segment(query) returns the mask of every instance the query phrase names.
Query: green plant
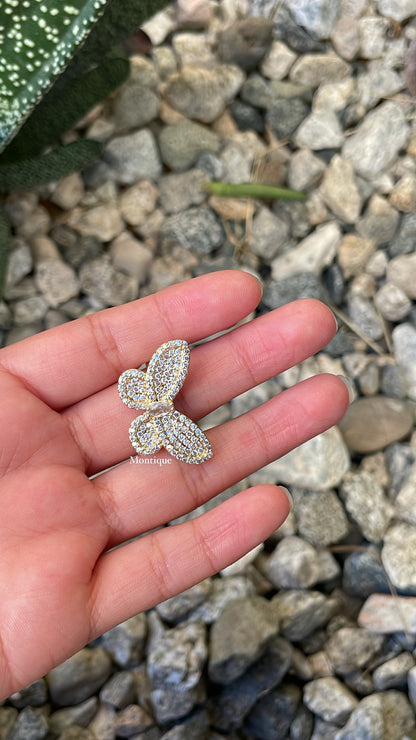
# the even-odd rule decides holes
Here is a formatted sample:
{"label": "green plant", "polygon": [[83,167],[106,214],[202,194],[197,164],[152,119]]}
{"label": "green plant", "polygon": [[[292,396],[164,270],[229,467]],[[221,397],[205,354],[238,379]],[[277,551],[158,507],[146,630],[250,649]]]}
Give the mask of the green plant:
{"label": "green plant", "polygon": [[[0,5],[0,195],[12,189],[26,188],[61,178],[86,166],[97,157],[100,151],[100,144],[94,140],[81,139],[63,147],[59,143],[59,137],[78,122],[95,104],[104,99],[127,78],[129,67],[128,59],[124,58],[121,42],[130,36],[143,21],[166,4],[167,0],[38,0],[5,0]],[[0,289],[4,283],[10,232],[5,215],[0,206]]]}

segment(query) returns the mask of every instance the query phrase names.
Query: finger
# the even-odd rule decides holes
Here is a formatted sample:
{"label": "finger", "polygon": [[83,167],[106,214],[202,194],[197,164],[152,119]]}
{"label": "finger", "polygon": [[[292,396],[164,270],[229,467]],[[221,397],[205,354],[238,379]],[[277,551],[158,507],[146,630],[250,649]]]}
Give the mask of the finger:
{"label": "finger", "polygon": [[254,277],[243,271],[232,270],[212,273],[172,286],[158,293],[119,307],[101,311],[42,333],[1,350],[0,361],[7,370],[21,378],[33,392],[55,409],[61,409],[91,395],[115,382],[125,368],[138,366],[149,359],[154,349],[169,339],[183,338],[192,342],[228,328],[246,316],[254,309],[261,297],[261,287]]}
{"label": "finger", "polygon": [[287,517],[290,507],[287,497],[282,489],[269,485],[261,485],[245,491],[198,518],[185,523],[154,532],[141,539],[105,554],[100,558],[95,569],[91,599],[91,639],[131,616],[184,590],[233,562],[267,538]]}
{"label": "finger", "polygon": [[[329,342],[335,332],[335,320],[330,310],[319,301],[306,299],[294,302],[252,321],[221,337],[193,349],[191,353],[190,369],[183,390],[175,401],[175,407],[191,418],[197,420],[237,395],[279,373],[316,352]],[[128,437],[128,427],[137,413],[127,410],[122,403],[115,388],[108,388],[64,412],[87,463],[89,475],[119,462],[134,453]]]}
{"label": "finger", "polygon": [[[347,408],[349,401],[346,385],[334,375],[322,375],[313,377],[281,393],[269,401],[237,418],[207,432],[213,451],[213,457],[200,465],[188,465],[174,460],[162,466],[125,463],[96,478],[94,484],[109,531],[108,548],[164,524],[196,508],[220,492],[312,437],[337,423]],[[168,460],[172,460],[167,453],[161,453]]]}

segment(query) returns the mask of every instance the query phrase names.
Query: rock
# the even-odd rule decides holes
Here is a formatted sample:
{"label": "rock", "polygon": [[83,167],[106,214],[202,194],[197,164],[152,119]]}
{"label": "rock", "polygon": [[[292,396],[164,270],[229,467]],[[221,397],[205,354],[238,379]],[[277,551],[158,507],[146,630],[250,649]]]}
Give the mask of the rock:
{"label": "rock", "polygon": [[210,579],[205,580],[186,590],[181,593],[162,602],[156,606],[156,610],[160,617],[166,622],[170,624],[175,624],[181,621],[188,616],[190,612],[194,610],[209,598],[212,588],[212,583]]}
{"label": "rock", "polygon": [[403,212],[414,212],[416,205],[416,179],[414,175],[409,174],[403,176],[396,184],[391,193],[390,200],[392,206]]}
{"label": "rock", "polygon": [[318,228],[297,246],[272,261],[272,278],[279,280],[283,280],[288,277],[297,274],[301,269],[308,270],[316,275],[320,275],[325,267],[329,266],[335,257],[337,247],[341,239],[341,235],[339,227],[336,223],[331,222]]}
{"label": "rock", "polygon": [[358,526],[364,538],[372,542],[377,543],[381,541],[393,516],[394,510],[384,493],[382,488],[371,475],[365,472],[354,473],[350,472],[345,475],[341,485],[340,494],[345,504],[346,511]]}
{"label": "rock", "polygon": [[[411,634],[416,632],[416,597],[409,596],[403,597],[397,595],[373,593],[367,599],[361,609],[358,618],[359,624],[365,629],[375,633],[388,634],[399,633],[405,631]],[[405,623],[402,616],[405,615]]]}
{"label": "rock", "polygon": [[[276,25],[276,34],[279,39],[282,40],[295,50],[302,53],[315,52],[322,52],[324,45],[320,41],[310,34],[295,22],[289,8],[284,5],[279,7],[278,22]],[[270,5],[270,11],[271,13],[274,5]]]}
{"label": "rock", "polygon": [[389,689],[396,689],[405,691],[407,687],[407,673],[414,667],[415,663],[413,656],[407,652],[398,655],[376,668],[373,673],[374,686],[379,691],[383,691]]}
{"label": "rock", "polygon": [[116,127],[118,133],[145,126],[158,116],[159,111],[160,99],[156,91],[139,80],[130,77],[118,92],[113,101],[113,111]]}
{"label": "rock", "polygon": [[342,270],[344,277],[348,279],[356,275],[362,274],[362,272],[367,265],[370,258],[374,252],[375,247],[374,243],[371,239],[359,237],[355,233],[350,233],[344,235],[338,247],[338,262]]}
{"label": "rock", "polygon": [[202,154],[209,152],[214,153],[218,152],[220,145],[219,138],[215,133],[199,124],[191,121],[181,120],[176,123],[166,126],[161,132],[159,138],[159,142],[162,160],[169,167],[174,170],[179,171],[186,170],[194,164]]}
{"label": "rock", "polygon": [[75,209],[68,214],[67,223],[70,227],[84,236],[92,236],[104,242],[110,241],[120,234],[124,228],[124,224],[117,207],[111,203],[104,205],[100,205],[86,209]]}
{"label": "rock", "polygon": [[378,11],[387,18],[391,18],[401,23],[412,15],[416,13],[416,0],[378,0]]}
{"label": "rock", "polygon": [[133,300],[138,297],[138,284],[136,279],[129,275],[126,275],[118,271],[104,258],[99,258],[86,263],[81,268],[79,275],[80,276],[81,290],[91,299],[97,302],[100,307],[120,305]]}
{"label": "rock", "polygon": [[416,254],[403,254],[393,258],[387,265],[387,280],[399,288],[410,299],[416,299]]}
{"label": "rock", "polygon": [[413,417],[412,412],[408,404],[398,399],[388,398],[381,396],[370,398],[360,398],[350,405],[345,415],[339,424],[340,431],[350,451],[366,454],[380,450],[408,435],[413,425]]}
{"label": "rock", "polygon": [[150,179],[157,179],[161,172],[161,164],[156,142],[151,130],[145,128],[133,133],[113,138],[105,147],[102,156],[111,169],[111,173],[117,182],[123,185],[131,185],[139,180]]}
{"label": "rock", "polygon": [[363,669],[371,663],[382,650],[384,639],[383,635],[373,634],[362,628],[356,627],[345,627],[337,630],[332,634],[326,644],[325,648],[331,663],[335,671],[339,675],[346,676],[359,669]]}
{"label": "rock", "polygon": [[349,61],[353,60],[358,54],[360,46],[360,39],[359,28],[357,20],[345,14],[340,16],[336,24],[331,37],[332,43],[337,54],[346,60]]}
{"label": "rock", "polygon": [[86,647],[49,672],[46,677],[51,698],[57,706],[70,706],[78,704],[93,695],[107,680],[111,671],[111,660],[107,652],[101,647],[90,648]]}
{"label": "rock", "polygon": [[317,184],[325,171],[325,164],[320,158],[316,156],[308,149],[300,149],[292,155],[289,162],[288,179],[288,187],[302,191],[307,190]]}
{"label": "rock", "polygon": [[274,80],[281,80],[285,78],[296,59],[296,54],[285,44],[275,39],[272,43],[261,65],[261,74],[265,77]]}
{"label": "rock", "polygon": [[116,736],[120,738],[127,738],[138,735],[138,733],[145,732],[155,724],[153,718],[140,706],[136,704],[131,704],[118,712],[115,723],[115,728]]}
{"label": "rock", "polygon": [[257,108],[266,109],[271,105],[276,96],[269,82],[257,73],[252,73],[244,82],[241,89],[240,96],[243,101]]}
{"label": "rock", "polygon": [[186,67],[169,78],[163,91],[165,99],[177,110],[185,116],[206,123],[212,122],[223,113],[228,103],[235,97],[243,82],[245,76],[237,66],[222,64],[214,68],[206,68],[198,65]]}
{"label": "rock", "polygon": [[260,207],[253,220],[250,237],[250,248],[252,252],[266,260],[272,259],[287,240],[289,231],[287,223],[274,214],[268,208]]}
{"label": "rock", "polygon": [[290,10],[296,22],[314,36],[320,39],[328,39],[331,35],[336,21],[340,6],[340,0],[319,0],[312,4],[307,0],[292,0],[290,3]]}
{"label": "rock", "polygon": [[408,397],[412,400],[416,400],[416,329],[409,323],[403,323],[394,328],[392,334],[394,355],[398,365],[404,367]]}
{"label": "rock", "polygon": [[44,299],[50,307],[56,308],[69,299],[78,295],[79,291],[79,282],[73,269],[62,261],[54,259],[46,259],[37,263],[36,267],[35,282]]}
{"label": "rock", "polygon": [[292,82],[310,87],[315,88],[324,83],[342,80],[350,75],[351,71],[349,64],[343,60],[334,53],[326,54],[303,54],[291,68],[289,77]]}
{"label": "rock", "polygon": [[390,593],[390,587],[383,567],[376,552],[373,552],[370,548],[364,552],[360,551],[354,552],[348,556],[344,563],[343,574],[343,589],[347,594],[363,599],[376,592]]}
{"label": "rock", "polygon": [[212,713],[214,726],[220,730],[229,732],[239,727],[245,717],[259,698],[279,684],[289,668],[293,651],[292,646],[283,637],[275,636],[261,657],[246,670],[244,674],[229,684],[221,688],[220,692],[216,693],[213,699]]}
{"label": "rock", "polygon": [[294,132],[298,128],[309,112],[309,108],[305,102],[300,98],[293,98],[289,99],[281,98],[274,101],[267,110],[266,117],[266,123],[273,133],[279,139],[284,139],[290,137]]}
{"label": "rock", "polygon": [[128,668],[135,667],[143,660],[147,634],[147,622],[146,615],[141,613],[123,622],[102,635],[101,641],[107,651],[111,656],[114,662],[121,668]]}
{"label": "rock", "polygon": [[393,238],[397,228],[399,220],[399,215],[397,211],[391,207],[389,203],[385,199],[378,195],[374,195],[370,200],[364,217],[359,220],[357,224],[357,231],[359,235],[365,238],[370,238],[376,246],[380,246],[389,243]]}
{"label": "rock", "polygon": [[358,76],[356,87],[356,93],[362,106],[367,110],[374,108],[380,100],[392,97],[402,89],[404,85],[402,77],[393,70],[385,67],[383,62],[379,61],[369,66],[368,71]]}
{"label": "rock", "polygon": [[317,547],[325,547],[340,541],[347,536],[349,529],[348,521],[341,503],[334,491],[328,490],[317,491],[300,489],[300,490],[293,489],[292,494],[295,501],[295,511],[298,531],[300,535],[313,545]]}
{"label": "rock", "polygon": [[79,204],[84,194],[84,184],[81,176],[79,173],[75,172],[59,181],[56,185],[50,198],[51,202],[66,211],[70,210]]}
{"label": "rock", "polygon": [[313,109],[317,110],[320,108],[329,108],[336,113],[344,110],[349,102],[350,103],[356,94],[354,80],[349,77],[338,82],[330,82],[319,86],[314,96],[313,103]]}
{"label": "rock", "polygon": [[239,131],[255,131],[261,133],[264,131],[265,122],[263,114],[256,108],[237,99],[230,104],[229,109]]}
{"label": "rock", "polygon": [[388,251],[390,256],[394,258],[399,255],[413,254],[416,235],[416,214],[412,213],[404,215],[401,220],[400,226],[397,234],[391,244],[388,245]]}
{"label": "rock", "polygon": [[350,319],[359,329],[366,338],[374,340],[380,340],[384,335],[384,327],[379,315],[374,306],[373,300],[365,295],[361,295],[351,290],[347,300],[348,310],[348,315]]}
{"label": "rock", "polygon": [[26,706],[36,707],[41,706],[47,702],[47,685],[45,679],[41,678],[33,682],[24,688],[14,693],[8,697],[8,702],[18,709],[22,709]]}
{"label": "rock", "polygon": [[382,562],[388,576],[395,587],[412,594],[416,594],[416,564],[412,554],[416,545],[416,527],[403,522],[391,525],[384,537],[383,545],[381,554]]}
{"label": "rock", "polygon": [[326,294],[320,280],[313,273],[302,271],[296,274],[281,280],[271,280],[266,286],[262,300],[265,305],[271,309],[277,308],[299,298],[316,298],[320,300],[325,300]]}
{"label": "rock", "polygon": [[31,272],[33,265],[32,255],[29,247],[23,240],[17,239],[12,241],[12,243],[8,258],[6,282],[6,290],[17,284],[27,275]]}
{"label": "rock", "polygon": [[368,740],[382,740],[386,737],[384,733],[383,706],[381,697],[374,695],[363,698],[353,711],[344,727],[336,734],[336,740]]}
{"label": "rock", "polygon": [[23,709],[19,714],[10,732],[8,733],[7,738],[12,740],[42,740],[48,736],[48,722],[47,717],[42,714],[38,711],[28,706]]}
{"label": "rock", "polygon": [[178,245],[207,255],[222,244],[225,237],[223,229],[219,221],[211,209],[204,207],[197,208],[195,207],[169,216],[163,223],[160,234],[162,249],[169,250]]}
{"label": "rock", "polygon": [[115,269],[132,277],[140,284],[144,283],[153,257],[152,252],[143,244],[136,239],[128,232],[122,232],[114,241],[111,245],[110,250],[111,259]]}
{"label": "rock", "polygon": [[415,507],[416,501],[416,489],[415,485],[416,481],[416,465],[413,464],[406,476],[402,485],[399,490],[395,499],[395,509],[397,518],[410,524],[416,526],[416,511]]}
{"label": "rock", "polygon": [[278,633],[278,626],[268,601],[260,596],[255,596],[247,598],[234,600],[229,602],[221,613],[211,629],[208,671],[211,680],[221,684],[229,684],[244,673],[263,653],[272,639]]}
{"label": "rock", "polygon": [[[205,35],[197,32],[184,32],[176,33],[172,38],[172,45],[174,56],[178,61],[180,67],[192,66],[196,64],[202,66],[213,66],[216,62],[216,58],[212,51]],[[178,70],[171,60],[169,65],[174,67],[171,72],[172,74]],[[171,75],[165,75],[166,77]]]}
{"label": "rock", "polygon": [[103,687],[100,692],[100,701],[105,704],[116,709],[120,709],[134,703],[136,696],[136,688],[133,673],[128,671],[120,671],[113,674],[107,683]]}
{"label": "rock", "polygon": [[46,301],[40,296],[36,295],[15,302],[12,307],[13,311],[13,318],[15,326],[25,326],[37,321],[41,320],[45,317],[48,307]]}
{"label": "rock", "polygon": [[57,736],[64,732],[68,728],[74,725],[81,727],[87,727],[96,713],[98,705],[98,701],[96,697],[92,697],[75,706],[59,709],[51,714],[48,722],[50,731]]}
{"label": "rock", "polygon": [[126,189],[121,193],[120,200],[120,210],[123,217],[127,223],[133,226],[142,225],[145,223],[149,215],[155,210],[159,192],[150,180],[142,180],[142,181]]}
{"label": "rock", "polygon": [[375,304],[383,317],[388,321],[399,322],[409,313],[412,306],[411,302],[402,289],[393,283],[387,282],[378,290],[374,298]]}
{"label": "rock", "polygon": [[338,428],[334,427],[304,443],[278,460],[268,465],[249,478],[252,484],[263,482],[274,482],[278,481],[286,485],[295,485],[316,490],[330,489],[339,484],[350,466],[350,459],[347,449]]}
{"label": "rock", "polygon": [[347,223],[356,223],[360,214],[362,203],[362,199],[358,189],[351,163],[343,159],[340,155],[335,155],[331,160],[330,164],[325,173],[320,190],[324,200],[334,214]]}
{"label": "rock", "polygon": [[[351,162],[356,172],[364,178],[370,179],[391,165],[400,150],[405,147],[409,136],[409,128],[402,107],[395,102],[387,101],[375,110],[368,113],[364,120],[358,127],[355,133],[346,140],[342,151],[343,157]],[[380,147],[380,141],[384,141],[385,145]]]}
{"label": "rock", "polygon": [[188,618],[192,620],[201,620],[207,624],[212,624],[217,620],[228,603],[237,599],[248,597],[254,595],[254,588],[245,576],[238,575],[220,579],[213,579],[212,588],[209,599],[204,601],[192,611]]}
{"label": "rock", "polygon": [[272,740],[279,738],[287,737],[287,734],[301,699],[301,691],[295,684],[287,684],[274,689],[259,700],[246,718],[244,726],[248,736],[263,740]]}
{"label": "rock", "polygon": [[[195,712],[179,724],[174,725],[167,733],[164,733],[161,740],[189,740],[197,740],[208,735],[205,734],[209,731],[210,719],[207,712],[203,709]],[[210,733],[210,740],[219,740],[215,733]],[[147,733],[137,740],[153,740],[153,737],[146,738]],[[159,740],[160,734],[154,736],[154,740]],[[155,731],[159,734],[159,729]]]}
{"label": "rock", "polygon": [[230,27],[220,31],[218,35],[218,53],[220,58],[225,62],[235,64],[242,69],[249,70],[256,68],[263,58],[272,41],[273,31],[273,23],[269,18],[255,17],[249,17],[235,21]]}
{"label": "rock", "polygon": [[280,591],[271,601],[272,605],[280,626],[280,631],[284,637],[292,642],[298,642],[303,640],[316,630],[326,625],[332,614],[332,607],[326,596],[317,591],[290,589]]}
{"label": "rock", "polygon": [[274,551],[265,564],[265,571],[267,576],[277,589],[291,589],[308,588],[315,585],[319,581],[320,571],[320,567],[317,550],[309,543],[296,536],[287,536],[277,546]]}
{"label": "rock", "polygon": [[351,713],[358,703],[356,698],[336,677],[322,677],[305,684],[303,698],[306,705],[312,712],[328,722],[332,722],[341,727],[348,719]]}
{"label": "rock", "polygon": [[185,173],[175,174],[175,173],[162,176],[159,181],[160,201],[162,207],[167,214],[174,213],[185,210],[194,205],[199,205],[206,199],[207,195],[204,191],[202,186],[208,179],[207,174],[201,170],[197,169],[192,169]]}
{"label": "rock", "polygon": [[383,54],[388,24],[384,18],[373,16],[366,16],[359,19],[358,23],[359,27],[360,43],[360,56],[365,59],[374,59],[381,58]]}
{"label": "rock", "polygon": [[337,149],[341,147],[344,141],[344,135],[337,117],[333,111],[321,108],[311,113],[303,122],[299,127],[294,137],[295,146],[308,148],[312,150],[332,149]]}

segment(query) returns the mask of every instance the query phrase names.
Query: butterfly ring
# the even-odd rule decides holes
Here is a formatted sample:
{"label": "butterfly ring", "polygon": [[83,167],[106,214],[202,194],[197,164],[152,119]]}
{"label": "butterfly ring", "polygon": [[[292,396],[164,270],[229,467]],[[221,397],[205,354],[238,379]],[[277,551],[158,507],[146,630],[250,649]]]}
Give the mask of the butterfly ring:
{"label": "butterfly ring", "polygon": [[171,340],[161,345],[151,357],[146,370],[130,369],[122,373],[118,382],[118,388],[121,399],[127,406],[144,412],[131,423],[129,430],[130,441],[139,455],[152,455],[163,447],[178,460],[188,463],[201,463],[212,457],[212,448],[206,436],[194,422],[174,408],[173,400],[183,385],[188,371],[190,352],[186,340]]}

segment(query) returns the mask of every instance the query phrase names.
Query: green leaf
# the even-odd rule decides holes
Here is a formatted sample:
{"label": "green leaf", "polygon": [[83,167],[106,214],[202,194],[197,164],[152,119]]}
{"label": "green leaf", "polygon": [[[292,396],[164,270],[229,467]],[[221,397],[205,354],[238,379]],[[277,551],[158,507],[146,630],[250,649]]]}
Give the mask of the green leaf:
{"label": "green leaf", "polygon": [[65,88],[61,88],[56,93],[52,90],[34,110],[15,137],[0,157],[0,164],[30,157],[41,152],[44,148],[57,140],[60,135],[71,128],[99,102],[104,99],[116,88],[124,82],[128,75],[130,67],[129,62],[124,59],[108,59],[101,66],[89,71],[76,80],[70,80]]}
{"label": "green leaf", "polygon": [[307,195],[299,191],[293,190],[286,188],[271,185],[251,182],[236,184],[232,184],[212,181],[203,184],[203,189],[214,195],[225,197],[234,197],[238,198],[245,197],[272,199],[282,199],[304,201],[307,199]]}
{"label": "green leaf", "polygon": [[4,0],[0,7],[0,151],[45,91],[66,66],[77,48],[87,36],[109,0],[35,0]]}
{"label": "green leaf", "polygon": [[6,280],[11,237],[10,226],[3,209],[0,206],[0,298],[3,294],[4,288]]}
{"label": "green leaf", "polygon": [[85,167],[98,157],[102,148],[100,143],[92,140],[79,140],[56,149],[43,155],[0,166],[0,193],[15,189],[25,189],[54,180],[58,180]]}

